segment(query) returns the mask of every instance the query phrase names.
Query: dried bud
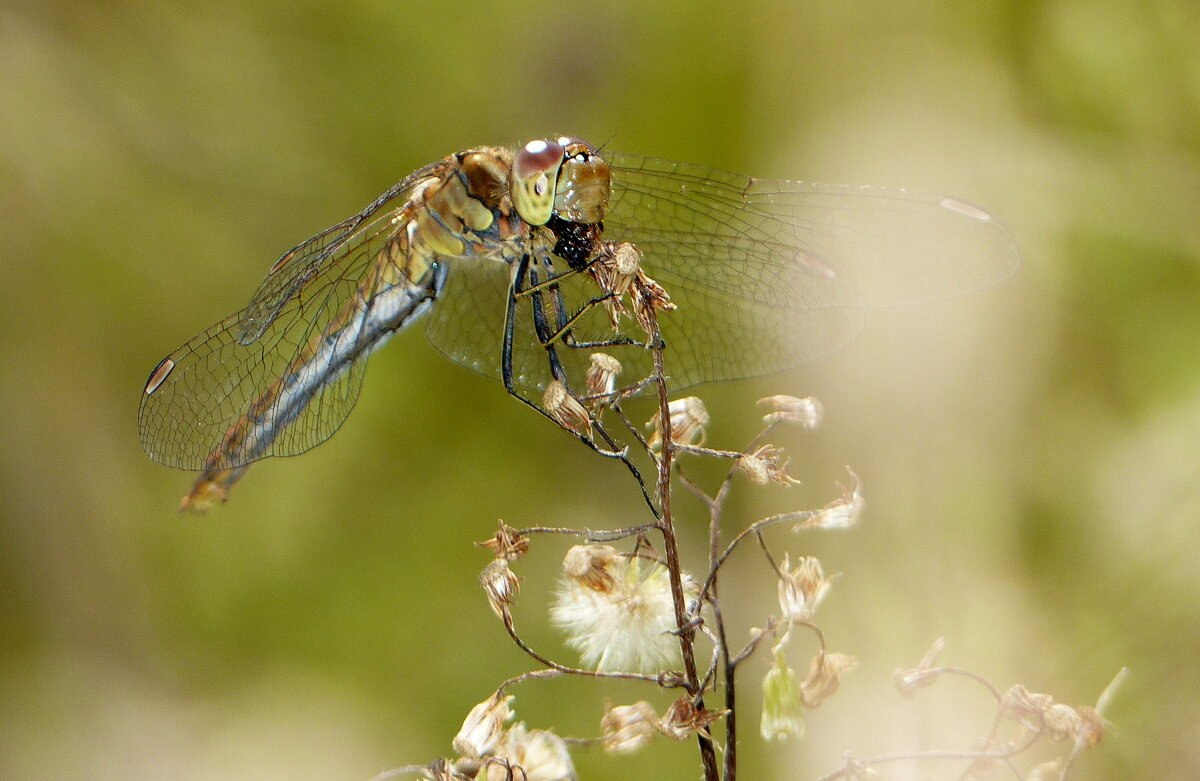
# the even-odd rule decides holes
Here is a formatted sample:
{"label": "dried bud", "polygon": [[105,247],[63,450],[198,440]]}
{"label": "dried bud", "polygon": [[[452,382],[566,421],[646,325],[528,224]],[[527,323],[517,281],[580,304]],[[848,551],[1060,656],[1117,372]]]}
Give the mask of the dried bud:
{"label": "dried bud", "polygon": [[778,587],[778,597],[784,621],[793,622],[809,622],[828,592],[830,581],[825,578],[821,564],[815,557],[804,557],[799,560],[794,568],[790,568],[787,553],[781,566]]}
{"label": "dried bud", "polygon": [[727,710],[714,711],[697,709],[690,698],[686,694],[673,703],[658,723],[658,728],[661,733],[674,740],[685,740],[695,733],[709,734],[709,726],[727,714]]}
{"label": "dried bud", "polygon": [[453,740],[453,748],[463,757],[478,759],[493,753],[499,742],[504,725],[514,714],[507,704],[513,699],[513,695],[504,695],[499,690],[488,699],[476,705],[468,714],[459,732]]}
{"label": "dried bud", "polygon": [[622,706],[610,706],[602,718],[601,726],[604,737],[604,750],[611,753],[631,753],[639,749],[653,738],[658,718],[653,708],[648,702],[641,701],[632,705]]}
{"label": "dried bud", "polygon": [[854,487],[852,491],[839,484],[842,493],[842,497],[828,504],[816,513],[794,527],[795,531],[817,528],[824,529],[847,529],[857,524],[865,505],[858,476],[848,466],[847,469],[854,481]]}
{"label": "dried bud", "polygon": [[940,673],[940,669],[935,668],[937,659],[944,647],[945,641],[943,637],[939,637],[933,643],[915,668],[895,670],[893,674],[893,683],[901,694],[908,698],[912,698],[917,690],[931,684]]}
{"label": "dried bud", "polygon": [[[669,420],[673,442],[688,445],[698,444],[704,440],[704,429],[710,419],[703,401],[697,397],[692,396],[673,400],[668,405]],[[662,435],[659,414],[657,412],[648,424],[653,430],[648,442],[652,450],[661,447]]]}
{"label": "dried bud", "polygon": [[585,587],[597,591],[610,591],[614,582],[614,570],[620,559],[618,552],[612,546],[594,544],[592,545],[576,545],[569,549],[564,557],[563,568],[565,574]]}
{"label": "dried bud", "polygon": [[768,741],[782,739],[792,736],[803,736],[805,728],[802,713],[799,688],[795,672],[787,665],[783,651],[777,651],[775,664],[767,672],[763,680],[763,700],[760,729],[763,738]]}
{"label": "dried bud", "polygon": [[772,411],[763,417],[764,424],[773,425],[782,422],[793,423],[810,430],[815,428],[820,424],[823,414],[822,404],[814,397],[801,398],[785,395],[774,395],[757,400],[759,405],[771,407]]}
{"label": "dried bud", "polygon": [[554,380],[547,386],[543,399],[543,403],[548,414],[563,427],[581,434],[590,435],[591,429],[591,419],[586,409],[567,389],[560,381]]}
{"label": "dried bud", "polygon": [[839,688],[841,674],[857,667],[857,662],[853,657],[839,653],[827,653],[823,651],[813,657],[807,679],[800,686],[802,702],[809,708],[817,708]]}
{"label": "dried bud", "polygon": [[482,572],[479,578],[479,583],[487,596],[490,606],[497,616],[503,617],[505,608],[514,604],[519,587],[519,578],[512,572],[507,559],[493,559]]}
{"label": "dried bud", "polygon": [[786,487],[800,483],[789,475],[786,470],[788,459],[782,457],[782,450],[772,445],[764,445],[752,453],[742,455],[738,460],[738,466],[740,470],[753,484],[763,486],[772,481]]}
{"label": "dried bud", "polygon": [[530,546],[528,538],[520,534],[514,529],[508,526],[501,520],[499,524],[499,529],[491,539],[477,544],[492,549],[496,557],[510,561],[514,561],[524,556]]}
{"label": "dried bud", "polygon": [[1024,723],[1030,728],[1035,730],[1040,728],[1042,715],[1053,703],[1053,699],[1050,695],[1030,692],[1021,684],[1014,684],[1003,696],[1001,702],[1002,708],[1015,718]]}
{"label": "dried bud", "polygon": [[547,730],[537,730],[527,731],[523,723],[517,723],[505,733],[504,739],[496,750],[496,756],[505,761],[488,764],[485,781],[511,781],[516,778],[525,781],[575,781],[576,775],[566,743],[562,738]]}
{"label": "dried bud", "polygon": [[618,360],[605,353],[592,353],[590,357],[590,364],[586,374],[586,381],[589,394],[595,396],[609,396],[614,393],[616,379],[622,370],[622,366]]}

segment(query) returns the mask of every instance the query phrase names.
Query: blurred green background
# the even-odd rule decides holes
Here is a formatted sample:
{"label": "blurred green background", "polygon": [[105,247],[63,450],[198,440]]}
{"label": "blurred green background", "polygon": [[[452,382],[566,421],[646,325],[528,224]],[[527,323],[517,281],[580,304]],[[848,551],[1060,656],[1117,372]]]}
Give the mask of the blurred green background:
{"label": "blurred green background", "polygon": [[[204,518],[174,513],[191,476],[150,463],[136,441],[136,407],[146,374],[166,352],[244,303],[281,251],[355,211],[414,168],[463,147],[570,133],[631,152],[689,160],[769,177],[908,187],[960,195],[995,211],[1023,247],[1022,272],[979,295],[872,316],[860,340],[837,356],[781,377],[702,390],[715,419],[709,442],[734,448],[753,435],[760,394],[819,395],[829,418],[816,434],[782,436],[803,487],[739,490],[727,521],[734,528],[771,509],[816,507],[835,497],[847,463],[861,475],[870,507],[861,527],[843,534],[771,537],[780,550],[815,553],[838,578],[818,617],[832,647],[862,660],[839,694],[810,716],[805,739],[765,747],[756,733],[761,660],[744,668],[744,778],[813,778],[838,767],[841,754],[965,747],[989,725],[983,692],[949,680],[909,703],[889,688],[892,668],[914,663],[936,635],[948,637],[944,661],[1075,704],[1091,703],[1122,664],[1132,673],[1107,714],[1116,727],[1075,777],[1186,779],[1200,777],[1200,365],[1200,8],[1193,0],[1013,2],[379,2],[2,2],[0,28],[0,774],[4,779],[365,779],[385,768],[444,756],[465,712],[503,679],[531,667],[507,640],[474,584],[487,556],[470,543],[488,536],[497,521],[601,527],[643,520],[628,477],[504,395],[500,386],[443,361],[413,329],[375,356],[358,409],[337,437],[308,455],[255,466],[227,504]],[[604,700],[670,699],[644,688],[551,681],[517,689],[518,718],[574,736],[595,735]],[[695,745],[659,743],[634,758],[575,752],[584,778],[696,778]],[[779,611],[762,560],[743,553],[723,589],[735,638]],[[526,579],[518,619],[538,646],[570,659],[544,624],[543,602],[567,542],[547,540],[518,569]],[[696,503],[681,497],[686,555],[698,567],[704,548]],[[884,769],[888,778],[914,778],[909,766]]]}

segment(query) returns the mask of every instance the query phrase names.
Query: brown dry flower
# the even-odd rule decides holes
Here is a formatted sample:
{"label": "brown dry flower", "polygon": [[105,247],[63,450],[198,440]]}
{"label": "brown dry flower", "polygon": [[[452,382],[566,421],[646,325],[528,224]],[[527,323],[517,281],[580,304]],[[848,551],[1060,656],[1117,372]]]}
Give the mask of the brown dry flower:
{"label": "brown dry flower", "polygon": [[639,749],[653,738],[657,728],[658,717],[652,706],[648,702],[640,701],[631,705],[619,706],[609,706],[601,720],[601,727],[604,738],[604,750],[611,753],[631,753]]}
{"label": "brown dry flower", "polygon": [[498,617],[503,617],[505,608],[514,604],[520,585],[519,579],[512,571],[507,559],[498,558],[492,560],[480,574],[479,583],[488,598],[489,605]]}
{"label": "brown dry flower", "polygon": [[787,395],[774,395],[757,400],[759,405],[770,407],[772,411],[763,417],[764,424],[773,425],[782,422],[793,423],[809,430],[816,428],[821,422],[823,415],[823,409],[819,400],[814,397],[799,398]]}
{"label": "brown dry flower", "polygon": [[933,642],[916,667],[908,669],[896,669],[893,673],[893,683],[901,694],[907,698],[915,696],[916,691],[933,683],[940,673],[940,669],[935,667],[937,660],[945,645],[945,637],[939,637]]}
{"label": "brown dry flower", "polygon": [[498,529],[491,539],[476,544],[492,549],[496,557],[510,561],[514,561],[524,556],[529,549],[529,541],[528,537],[520,533],[500,520]]}
{"label": "brown dry flower", "polygon": [[593,545],[577,545],[570,548],[564,556],[563,569],[565,574],[585,587],[594,591],[609,591],[612,587],[615,579],[613,571],[621,557],[616,549],[607,545],[591,544]]}
{"label": "brown dry flower", "polygon": [[857,660],[848,655],[840,653],[827,653],[821,650],[811,661],[808,676],[800,685],[800,697],[807,708],[817,708],[839,688],[841,675],[857,667]]}
{"label": "brown dry flower", "polygon": [[821,565],[818,559],[810,556],[802,557],[792,568],[787,553],[780,568],[778,586],[778,597],[783,619],[789,622],[806,622],[810,621],[816,609],[828,593],[830,582],[825,576]]}
{"label": "brown dry flower", "polygon": [[478,759],[493,753],[500,741],[505,723],[514,715],[508,704],[513,699],[513,695],[504,695],[501,691],[497,691],[489,698],[473,707],[465,719],[459,732],[453,740],[454,750],[464,757]]}
{"label": "brown dry flower", "polygon": [[581,434],[590,435],[592,421],[587,409],[574,397],[560,381],[554,379],[547,387],[543,397],[543,403],[548,414],[563,427]]}
{"label": "brown dry flower", "polygon": [[755,485],[764,486],[770,481],[788,487],[801,483],[787,473],[788,458],[783,458],[783,450],[770,444],[762,446],[753,452],[742,455],[738,460],[738,468],[746,478]]}
{"label": "brown dry flower", "polygon": [[[695,445],[703,442],[706,427],[711,420],[702,400],[698,397],[690,396],[671,401],[668,405],[669,420],[672,432],[672,438],[675,443],[687,445]],[[647,425],[653,429],[648,444],[651,449],[661,448],[662,434],[659,414],[656,412]]]}
{"label": "brown dry flower", "polygon": [[589,366],[585,377],[589,395],[603,397],[596,400],[596,404],[599,404],[614,393],[617,376],[622,372],[622,365],[617,359],[605,353],[591,353]]}
{"label": "brown dry flower", "polygon": [[674,740],[687,740],[693,733],[709,734],[709,726],[728,714],[726,710],[716,711],[697,709],[689,696],[685,695],[674,702],[659,721],[657,727],[662,734]]}
{"label": "brown dry flower", "polygon": [[859,521],[865,505],[859,478],[851,469],[846,467],[854,482],[852,491],[839,483],[842,497],[828,504],[811,516],[794,527],[795,531],[818,528],[823,529],[846,529],[855,526]]}

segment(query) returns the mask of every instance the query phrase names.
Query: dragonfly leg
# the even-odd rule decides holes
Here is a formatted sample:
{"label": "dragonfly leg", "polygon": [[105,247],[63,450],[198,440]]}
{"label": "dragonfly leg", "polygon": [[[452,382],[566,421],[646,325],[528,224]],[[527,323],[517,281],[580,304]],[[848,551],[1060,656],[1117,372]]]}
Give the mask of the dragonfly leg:
{"label": "dragonfly leg", "polygon": [[[592,437],[565,426],[540,405],[518,392],[513,381],[512,357],[517,301],[521,296],[521,286],[528,275],[534,277],[532,284],[535,328],[541,341],[542,330],[548,330],[541,304],[541,296],[536,294],[546,287],[537,287],[536,274],[530,274],[530,257],[526,254],[521,257],[514,270],[506,305],[502,344],[501,373],[506,392],[561,427],[569,431],[598,454],[621,460],[637,481],[643,497],[656,518],[659,514],[644,479],[629,457],[627,447],[621,447],[608,433],[599,420],[592,419],[592,429],[598,434],[608,448],[601,447]],[[552,371],[557,379],[561,376],[565,381],[565,375],[554,351],[552,342],[546,347],[552,362]],[[554,286],[557,298],[555,307],[560,321],[565,315],[565,308],[561,306],[561,292]]]}

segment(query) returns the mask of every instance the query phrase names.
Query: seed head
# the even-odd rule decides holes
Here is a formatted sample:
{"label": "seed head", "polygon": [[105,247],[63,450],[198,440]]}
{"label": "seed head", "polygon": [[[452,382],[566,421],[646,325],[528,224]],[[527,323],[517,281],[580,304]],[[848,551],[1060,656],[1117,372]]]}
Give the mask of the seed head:
{"label": "seed head", "polygon": [[[580,652],[582,665],[601,671],[660,671],[679,662],[679,644],[672,631],[675,627],[675,616],[667,568],[659,562],[646,562],[636,557],[609,558],[615,554],[606,546],[578,546],[586,550],[569,552],[571,570],[561,583],[551,610],[552,621],[567,634],[567,644]],[[684,586],[690,591],[695,591],[695,583],[688,577]]]}
{"label": "seed head", "polygon": [[[620,362],[607,353],[591,353],[589,367],[586,373],[586,382],[589,394],[594,396],[607,397],[614,393],[616,380],[622,369]],[[603,399],[597,399],[598,403]]]}

